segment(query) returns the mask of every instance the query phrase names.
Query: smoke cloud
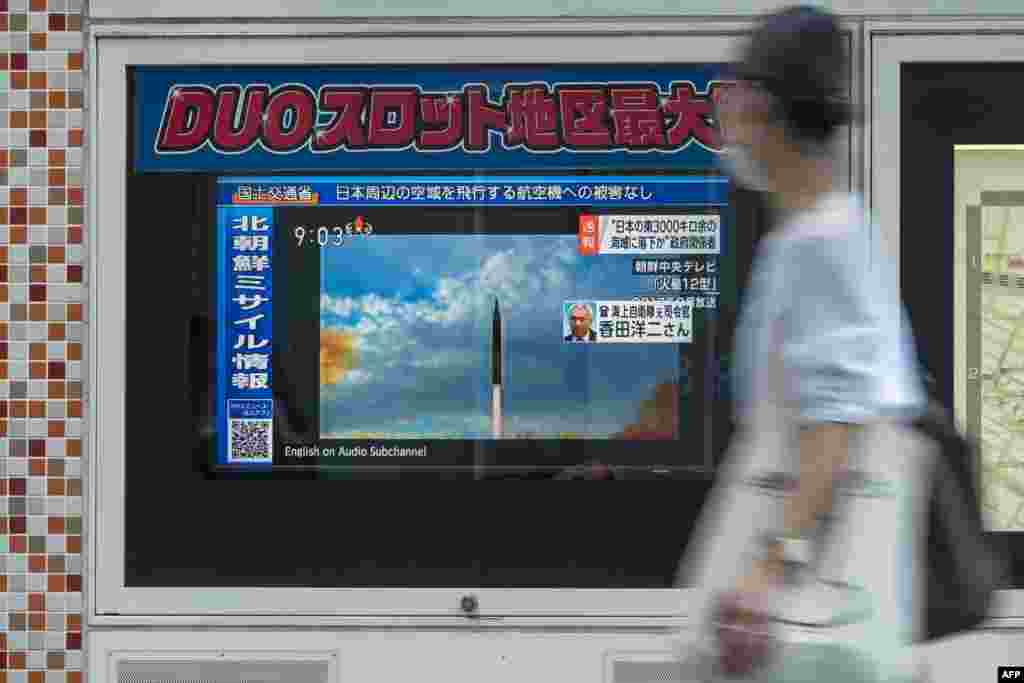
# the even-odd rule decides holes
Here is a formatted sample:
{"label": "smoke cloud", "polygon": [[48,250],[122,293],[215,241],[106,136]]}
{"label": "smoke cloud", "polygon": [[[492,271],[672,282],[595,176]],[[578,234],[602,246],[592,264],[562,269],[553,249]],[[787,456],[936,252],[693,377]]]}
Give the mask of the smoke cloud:
{"label": "smoke cloud", "polygon": [[322,328],[320,334],[320,351],[319,355],[320,369],[320,383],[322,387],[339,383],[358,364],[358,356],[356,342],[356,335],[351,331],[335,328]]}

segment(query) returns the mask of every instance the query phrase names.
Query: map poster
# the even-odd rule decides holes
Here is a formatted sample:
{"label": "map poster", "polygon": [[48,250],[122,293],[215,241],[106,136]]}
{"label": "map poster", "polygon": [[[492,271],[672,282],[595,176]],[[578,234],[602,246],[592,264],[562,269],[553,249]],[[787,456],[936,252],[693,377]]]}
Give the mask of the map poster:
{"label": "map poster", "polygon": [[955,149],[956,219],[956,312],[957,417],[962,427],[981,444],[980,472],[983,510],[989,530],[999,532],[1024,531],[1024,179],[1024,150],[990,147],[959,147]]}

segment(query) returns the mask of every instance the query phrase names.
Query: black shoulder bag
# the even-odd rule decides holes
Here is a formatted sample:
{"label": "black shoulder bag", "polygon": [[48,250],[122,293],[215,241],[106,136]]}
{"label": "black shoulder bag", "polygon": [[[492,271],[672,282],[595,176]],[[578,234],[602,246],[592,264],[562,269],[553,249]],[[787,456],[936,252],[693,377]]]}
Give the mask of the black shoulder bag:
{"label": "black shoulder bag", "polygon": [[980,502],[978,479],[978,450],[973,440],[960,433],[949,414],[932,391],[927,412],[914,423],[915,427],[936,442],[938,447],[928,493],[925,566],[926,574],[924,621],[920,642],[926,642],[953,635],[977,627],[986,619],[996,590],[1006,585],[1009,566],[1007,559],[985,531]]}

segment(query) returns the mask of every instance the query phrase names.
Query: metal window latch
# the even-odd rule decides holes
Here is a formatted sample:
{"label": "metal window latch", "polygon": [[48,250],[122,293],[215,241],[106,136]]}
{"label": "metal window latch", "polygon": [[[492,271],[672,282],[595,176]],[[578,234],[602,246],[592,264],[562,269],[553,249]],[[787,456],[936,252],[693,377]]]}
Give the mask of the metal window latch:
{"label": "metal window latch", "polygon": [[472,595],[466,595],[461,598],[460,603],[460,608],[465,616],[474,618],[479,616],[478,614],[479,606],[479,602],[476,596]]}

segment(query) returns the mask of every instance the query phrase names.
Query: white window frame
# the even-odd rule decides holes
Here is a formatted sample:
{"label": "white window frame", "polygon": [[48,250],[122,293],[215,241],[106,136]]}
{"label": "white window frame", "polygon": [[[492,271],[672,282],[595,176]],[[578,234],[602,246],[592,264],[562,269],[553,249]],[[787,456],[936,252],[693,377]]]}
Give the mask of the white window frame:
{"label": "white window frame", "polygon": [[[126,588],[124,584],[125,274],[127,65],[309,64],[436,63],[591,63],[726,62],[733,58],[737,39],[751,28],[747,22],[722,23],[679,19],[651,21],[495,22],[449,22],[441,24],[99,24],[91,27],[89,42],[89,211],[91,272],[90,293],[90,355],[92,384],[89,403],[86,603],[90,625],[340,625],[519,627],[539,626],[676,628],[684,622],[690,590],[508,589],[425,589],[421,588],[341,589],[284,588],[214,589]],[[843,166],[851,185],[859,187],[863,172],[853,130],[839,144],[849,163]],[[479,619],[461,617],[459,600],[469,593],[479,598]],[[855,51],[861,32],[848,31]]]}
{"label": "white window frame", "polygon": [[[877,219],[881,235],[887,244],[899,274],[900,203],[901,197],[900,150],[900,68],[906,63],[945,62],[979,63],[1024,62],[1024,20],[980,21],[917,21],[866,22],[863,41],[867,48],[864,53],[865,101],[872,103],[864,137],[865,156],[870,172],[867,188],[868,201]],[[1000,591],[990,622],[991,627],[1021,627],[1024,623],[1024,590]]]}

